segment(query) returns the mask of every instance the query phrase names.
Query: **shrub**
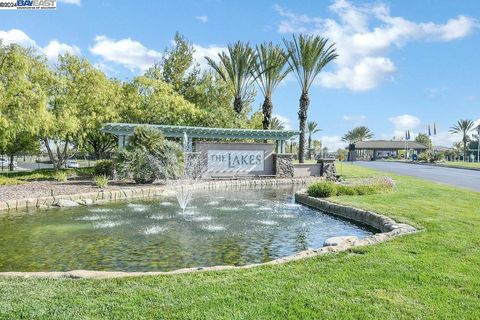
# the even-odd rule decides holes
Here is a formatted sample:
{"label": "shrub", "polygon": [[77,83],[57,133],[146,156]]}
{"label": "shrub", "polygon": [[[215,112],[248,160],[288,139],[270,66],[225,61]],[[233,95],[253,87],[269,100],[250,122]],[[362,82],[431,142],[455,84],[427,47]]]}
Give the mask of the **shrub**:
{"label": "shrub", "polygon": [[6,177],[0,176],[0,186],[5,185],[19,185],[25,183],[17,179],[13,178]]}
{"label": "shrub", "polygon": [[121,179],[133,179],[136,183],[143,184],[152,183],[157,179],[173,179],[179,177],[180,167],[180,161],[182,153],[182,148],[177,143],[164,139],[160,131],[146,127],[135,128],[135,132],[129,140],[129,144],[125,150],[119,154],[116,164],[116,168],[118,175]]}
{"label": "shrub", "polygon": [[103,189],[104,188],[108,185],[108,177],[105,175],[94,176],[94,182],[96,186]]}
{"label": "shrub", "polygon": [[59,182],[66,182],[68,180],[68,176],[66,172],[64,171],[56,171],[54,175],[54,179]]}
{"label": "shrub", "polygon": [[133,150],[125,150],[119,155],[117,165],[116,167],[119,177],[123,179],[133,179],[138,184],[146,184],[153,183],[159,176],[159,174],[162,169],[162,163],[155,157],[143,149],[138,148]]}
{"label": "shrub", "polygon": [[101,160],[97,161],[94,168],[94,172],[95,176],[100,176],[104,175],[108,178],[113,179],[114,173],[114,164],[112,160]]}
{"label": "shrub", "polygon": [[357,195],[358,193],[356,188],[352,186],[340,184],[339,184],[335,187],[337,187],[337,196],[346,195],[352,196],[353,195]]}
{"label": "shrub", "polygon": [[337,190],[336,186],[333,182],[329,181],[320,181],[322,182],[317,182],[309,186],[309,187],[307,191],[308,195],[314,197],[324,198],[333,196],[337,194]]}
{"label": "shrub", "polygon": [[391,192],[395,186],[395,181],[388,177],[376,177],[372,178],[368,178],[351,180],[343,183],[323,182],[325,181],[314,183],[309,187],[307,192],[310,196],[323,198],[324,197],[348,195],[346,196],[361,195],[367,195]]}

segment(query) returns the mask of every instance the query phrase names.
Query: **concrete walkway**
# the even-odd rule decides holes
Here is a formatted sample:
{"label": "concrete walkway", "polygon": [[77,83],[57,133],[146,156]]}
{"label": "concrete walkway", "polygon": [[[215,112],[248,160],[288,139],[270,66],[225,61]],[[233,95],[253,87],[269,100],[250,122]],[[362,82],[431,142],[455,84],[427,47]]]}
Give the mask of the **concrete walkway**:
{"label": "concrete walkway", "polygon": [[480,192],[480,171],[469,170],[467,169],[449,168],[437,166],[429,166],[395,162],[377,161],[357,161],[356,164],[362,166],[382,171],[429,180],[432,181]]}

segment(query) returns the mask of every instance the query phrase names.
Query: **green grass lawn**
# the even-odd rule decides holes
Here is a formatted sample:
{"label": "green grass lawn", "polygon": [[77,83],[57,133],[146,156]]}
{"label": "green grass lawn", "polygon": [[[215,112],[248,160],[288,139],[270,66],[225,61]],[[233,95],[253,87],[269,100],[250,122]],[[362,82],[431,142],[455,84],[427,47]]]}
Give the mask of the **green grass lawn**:
{"label": "green grass lawn", "polygon": [[436,164],[438,165],[450,167],[470,168],[476,168],[480,169],[480,163],[476,162],[445,162],[441,163]]}
{"label": "green grass lawn", "polygon": [[0,185],[13,185],[25,183],[25,181],[36,181],[55,180],[55,177],[59,171],[64,172],[70,177],[76,177],[80,176],[89,177],[93,174],[93,168],[79,168],[77,169],[62,169],[57,171],[53,169],[41,169],[30,171],[6,171],[0,172]]}
{"label": "green grass lawn", "polygon": [[[410,223],[424,231],[368,247],[355,248],[347,252],[326,255],[276,266],[267,266],[242,270],[185,274],[179,275],[105,280],[64,280],[0,279],[0,318],[84,319],[89,318],[134,319],[273,319],[407,319],[418,318],[441,319],[480,319],[480,194],[411,178],[390,175],[397,181],[395,193],[364,196],[339,197],[332,200],[380,212],[400,221]],[[345,163],[340,171],[349,178],[371,176],[379,173]]]}

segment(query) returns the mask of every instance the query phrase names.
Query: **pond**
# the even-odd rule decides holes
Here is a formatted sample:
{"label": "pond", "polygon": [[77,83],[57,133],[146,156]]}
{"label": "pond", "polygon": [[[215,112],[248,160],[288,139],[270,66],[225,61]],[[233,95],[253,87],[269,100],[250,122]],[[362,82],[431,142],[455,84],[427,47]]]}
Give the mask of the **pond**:
{"label": "pond", "polygon": [[294,198],[295,187],[285,186],[265,189],[249,189],[222,191],[196,191],[185,211],[180,210],[175,196],[127,202],[118,202],[99,206],[41,211],[19,214],[4,214],[0,216],[0,271],[62,271],[75,270],[124,271],[167,271],[189,267],[203,267],[219,265],[241,265],[266,262],[294,254],[307,249],[321,247],[328,237],[352,235],[363,238],[372,234],[371,230],[362,227],[295,203]]}

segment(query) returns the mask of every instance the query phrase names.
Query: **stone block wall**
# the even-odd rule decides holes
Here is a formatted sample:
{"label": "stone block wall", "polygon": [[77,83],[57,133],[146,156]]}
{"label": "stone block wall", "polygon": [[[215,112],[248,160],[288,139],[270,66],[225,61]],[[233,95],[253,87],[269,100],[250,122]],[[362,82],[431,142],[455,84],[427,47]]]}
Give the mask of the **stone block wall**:
{"label": "stone block wall", "polygon": [[335,163],[334,164],[335,159],[322,159],[318,160],[318,163],[321,164],[321,176],[328,180],[335,180],[337,179],[337,175]]}
{"label": "stone block wall", "polygon": [[294,155],[292,154],[275,154],[274,156],[274,160],[275,176],[278,178],[290,178],[294,177]]}

